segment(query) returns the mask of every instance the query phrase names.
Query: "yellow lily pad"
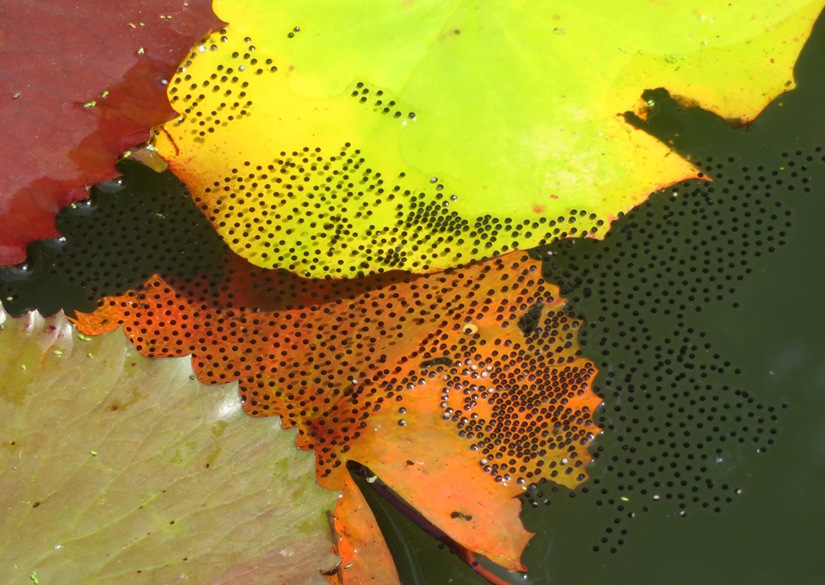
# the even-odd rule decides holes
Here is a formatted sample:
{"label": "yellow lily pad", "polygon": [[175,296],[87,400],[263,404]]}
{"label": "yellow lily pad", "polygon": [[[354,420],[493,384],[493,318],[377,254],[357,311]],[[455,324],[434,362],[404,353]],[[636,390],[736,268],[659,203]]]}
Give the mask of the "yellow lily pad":
{"label": "yellow lily pad", "polygon": [[182,117],[161,127],[156,146],[233,250],[262,267],[283,267],[309,277],[349,277],[392,269],[429,272],[517,248],[528,248],[572,235],[603,236],[613,218],[640,203],[651,191],[695,175],[694,167],[658,141],[624,122],[624,112],[644,113],[649,106],[640,97],[646,88],[666,87],[673,94],[734,121],[750,121],[777,95],[793,87],[793,65],[823,4],[806,0],[732,2],[715,0],[650,2],[524,3],[459,0],[264,1],[216,0],[215,11],[229,26],[197,46],[170,85],[170,100]]}

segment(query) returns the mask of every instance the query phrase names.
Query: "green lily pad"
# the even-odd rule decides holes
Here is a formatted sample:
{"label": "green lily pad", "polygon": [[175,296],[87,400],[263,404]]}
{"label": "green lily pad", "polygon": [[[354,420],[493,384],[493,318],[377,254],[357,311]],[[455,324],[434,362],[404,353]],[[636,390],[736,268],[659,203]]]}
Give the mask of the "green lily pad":
{"label": "green lily pad", "polygon": [[313,455],[295,449],[295,432],[281,430],[277,418],[257,419],[243,415],[236,384],[208,387],[196,381],[188,358],[154,360],[141,357],[119,332],[92,338],[79,336],[62,314],[45,319],[35,312],[13,320],[0,307],[0,403],[4,415],[0,419],[0,582],[52,584],[143,583],[324,583],[319,571],[336,565],[326,512],[334,507],[338,494],[316,486]]}

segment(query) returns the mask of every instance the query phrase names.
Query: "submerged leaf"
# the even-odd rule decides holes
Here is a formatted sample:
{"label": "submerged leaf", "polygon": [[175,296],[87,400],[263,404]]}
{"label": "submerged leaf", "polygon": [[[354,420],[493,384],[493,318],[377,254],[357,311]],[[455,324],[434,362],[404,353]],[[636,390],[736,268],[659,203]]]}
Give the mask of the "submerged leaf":
{"label": "submerged leaf", "polygon": [[187,359],[153,361],[140,356],[119,333],[79,341],[69,322],[61,315],[45,319],[33,312],[20,319],[9,319],[0,307],[0,402],[3,414],[0,425],[0,580],[4,583],[28,583],[32,574],[42,583],[171,583],[183,580],[199,583],[307,583],[320,581],[319,570],[333,565],[326,514],[337,496],[314,485],[312,457],[293,448],[294,432],[281,431],[276,419],[253,419],[243,415],[235,384],[206,389],[195,379]]}
{"label": "submerged leaf", "polygon": [[347,277],[393,269],[427,273],[516,248],[524,249],[570,235],[604,235],[611,220],[641,202],[651,191],[696,174],[692,166],[655,139],[625,123],[623,113],[656,107],[641,100],[643,90],[661,86],[727,118],[748,122],[776,95],[793,87],[792,66],[823,3],[812,0],[732,2],[726,0],[559,3],[474,2],[470,0],[281,2],[218,0],[215,10],[230,26],[199,45],[173,81],[169,96],[181,119],[165,125],[157,140],[158,148],[232,249],[260,267],[283,267],[309,277]]}
{"label": "submerged leaf", "polygon": [[87,186],[117,175],[114,165],[126,148],[149,139],[151,127],[174,116],[166,98],[166,83],[189,48],[200,37],[219,26],[208,1],[174,2],[167,0],[145,0],[140,3],[48,0],[30,1],[0,2],[0,125],[4,136],[0,144],[0,177],[4,178],[0,199],[0,265],[16,264],[25,260],[25,246],[33,240],[57,236],[53,218],[67,204],[88,197]]}
{"label": "submerged leaf", "polygon": [[[348,477],[344,464],[351,459],[367,466],[432,523],[461,545],[512,569],[520,569],[519,556],[530,536],[520,524],[518,495],[545,478],[572,489],[586,479],[587,446],[599,430],[590,419],[600,400],[590,389],[596,368],[579,355],[577,340],[579,321],[566,313],[556,287],[542,280],[539,261],[514,253],[439,274],[415,276],[395,271],[355,281],[302,279],[284,270],[261,270],[232,254],[219,272],[187,281],[155,276],[137,290],[104,300],[97,312],[77,315],[77,325],[86,335],[110,331],[121,325],[138,350],[146,356],[193,356],[195,371],[202,381],[213,384],[238,379],[245,410],[255,416],[281,415],[284,427],[299,427],[298,444],[316,452],[319,483],[332,489],[344,489]],[[353,506],[344,497],[338,511],[347,518]]]}

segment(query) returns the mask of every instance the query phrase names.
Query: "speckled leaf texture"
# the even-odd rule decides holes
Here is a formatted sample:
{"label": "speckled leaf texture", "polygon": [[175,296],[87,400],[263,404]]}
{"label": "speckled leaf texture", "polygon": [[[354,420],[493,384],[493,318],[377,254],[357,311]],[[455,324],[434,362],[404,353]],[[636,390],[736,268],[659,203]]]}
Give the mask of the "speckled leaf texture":
{"label": "speckled leaf texture", "polygon": [[[316,452],[318,482],[324,487],[346,491],[338,506],[339,534],[375,539],[375,532],[346,524],[349,517],[360,524],[372,521],[356,490],[348,485],[347,460],[366,465],[422,515],[465,548],[514,570],[522,569],[519,556],[530,537],[521,524],[517,496],[545,479],[572,489],[587,479],[588,446],[600,431],[591,418],[601,400],[590,389],[597,369],[582,355],[578,345],[579,320],[567,313],[557,287],[543,280],[540,260],[515,252],[459,269],[424,276],[395,271],[355,280],[304,279],[281,269],[262,270],[230,252],[219,269],[190,280],[155,276],[135,290],[105,299],[93,314],[77,313],[77,327],[86,334],[101,334],[121,327],[141,354],[155,357],[192,355],[196,375],[207,384],[238,380],[245,411],[254,416],[281,416],[285,428],[298,427],[298,445]],[[377,563],[364,558],[365,541],[343,546],[359,554],[344,560],[346,584],[367,582],[362,573]]]}
{"label": "speckled leaf texture", "polygon": [[197,45],[171,84],[168,96],[181,118],[165,125],[158,134],[157,147],[231,248],[260,267],[282,267],[308,277],[349,277],[396,269],[427,273],[516,249],[527,249],[568,236],[602,236],[615,217],[640,203],[652,191],[697,174],[693,166],[662,143],[625,123],[625,112],[645,115],[644,89],[664,87],[682,100],[741,123],[751,120],[776,96],[794,86],[792,67],[823,4],[820,0],[683,1],[515,2],[456,0],[387,1],[215,0],[215,11],[229,26]]}
{"label": "speckled leaf texture", "polygon": [[117,175],[114,164],[127,148],[149,140],[151,127],[175,116],[166,98],[167,83],[192,44],[222,24],[212,12],[209,0],[142,0],[138,2],[102,2],[94,0],[12,0],[0,2],[0,218],[0,265],[12,265],[25,261],[25,247],[30,241],[58,236],[54,217],[63,206],[88,197],[88,186]]}
{"label": "speckled leaf texture", "polygon": [[327,513],[335,504],[336,494],[315,485],[312,455],[294,449],[294,432],[281,430],[277,419],[256,419],[243,415],[235,383],[206,388],[196,381],[188,359],[152,360],[139,355],[119,332],[90,339],[79,335],[61,314],[45,319],[35,312],[14,320],[0,310],[0,555],[1,583],[136,584],[187,582],[217,584],[324,583],[319,571],[335,567]]}

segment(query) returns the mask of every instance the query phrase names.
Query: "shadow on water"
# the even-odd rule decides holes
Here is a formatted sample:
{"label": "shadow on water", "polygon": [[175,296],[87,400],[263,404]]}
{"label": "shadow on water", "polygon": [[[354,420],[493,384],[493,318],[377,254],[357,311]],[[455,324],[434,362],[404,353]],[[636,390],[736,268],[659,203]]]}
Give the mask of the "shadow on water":
{"label": "shadow on water", "polygon": [[63,238],[34,242],[28,248],[27,262],[19,267],[0,268],[0,298],[9,312],[16,316],[28,310],[36,309],[47,316],[63,309],[70,314],[76,311],[92,312],[102,296],[120,294],[141,284],[153,273],[174,274],[187,279],[218,265],[226,248],[211,225],[194,205],[184,185],[169,172],[159,174],[137,163],[124,161],[117,166],[123,177],[94,186],[88,201],[72,205],[62,210],[57,217],[57,227]]}
{"label": "shadow on water", "polygon": [[825,332],[820,300],[825,297],[825,279],[819,276],[825,211],[824,119],[817,115],[825,93],[825,23],[821,18],[796,67],[797,89],[775,100],[750,127],[735,129],[706,111],[681,109],[662,89],[644,95],[654,101],[656,113],[647,124],[636,123],[693,160],[713,182],[690,182],[661,192],[617,222],[604,242],[570,240],[551,246],[544,265],[547,278],[563,285],[572,310],[588,320],[583,337],[587,353],[602,367],[596,386],[605,400],[600,422],[606,429],[598,441],[588,487],[572,494],[546,487],[548,505],[523,515],[528,528],[538,532],[525,559],[537,583],[731,583],[825,583],[825,560],[817,553],[818,529],[825,520],[825,501],[813,495],[825,488],[822,411],[825,401]]}

